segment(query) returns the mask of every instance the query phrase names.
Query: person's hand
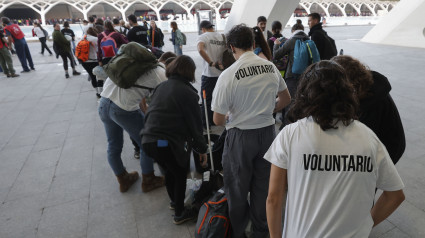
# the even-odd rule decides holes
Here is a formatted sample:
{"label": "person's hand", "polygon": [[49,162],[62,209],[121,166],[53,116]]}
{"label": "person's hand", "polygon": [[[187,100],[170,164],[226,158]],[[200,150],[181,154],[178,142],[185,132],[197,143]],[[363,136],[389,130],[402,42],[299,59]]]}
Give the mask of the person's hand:
{"label": "person's hand", "polygon": [[280,45],[281,43],[277,38],[274,42],[275,45]]}
{"label": "person's hand", "polygon": [[182,45],[178,46],[181,48],[179,49],[182,49]]}
{"label": "person's hand", "polygon": [[200,160],[200,164],[202,168],[206,168],[208,166],[207,159],[207,155],[206,153],[204,154],[199,154]]}

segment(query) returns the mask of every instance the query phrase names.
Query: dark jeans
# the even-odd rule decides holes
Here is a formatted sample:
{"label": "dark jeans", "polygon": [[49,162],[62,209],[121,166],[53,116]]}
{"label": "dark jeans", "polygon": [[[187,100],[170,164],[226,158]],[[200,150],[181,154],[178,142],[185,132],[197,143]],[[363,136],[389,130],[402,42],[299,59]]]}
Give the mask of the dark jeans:
{"label": "dark jeans", "polygon": [[41,37],[42,38],[39,38],[40,43],[41,41],[41,53],[44,54],[44,49],[45,49],[50,53],[48,54],[52,54],[51,50],[49,49],[46,43],[46,37]]}
{"label": "dark jeans", "polygon": [[103,85],[103,81],[102,80],[102,85],[99,85],[99,82],[96,77],[93,73],[93,69],[100,64],[97,63],[99,62],[87,62],[87,61],[82,63],[83,68],[86,70],[89,75],[91,79],[91,81],[93,88],[100,87],[104,86]]}
{"label": "dark jeans", "polygon": [[[27,43],[25,39],[20,39],[22,40],[15,40],[15,49],[21,64],[24,71],[29,71],[29,70],[34,68],[34,65],[32,59]],[[30,68],[27,67],[29,63]],[[27,62],[28,59],[28,64],[27,63]]]}
{"label": "dark jeans", "polygon": [[184,209],[184,201],[186,188],[187,174],[189,167],[184,168],[178,165],[177,161],[169,146],[165,147],[157,147],[156,141],[151,143],[146,143],[142,145],[143,150],[146,154],[154,159],[163,169],[165,173],[165,183],[167,191],[171,201],[175,202],[175,215],[180,216]]}
{"label": "dark jeans", "polygon": [[209,125],[214,125],[213,118],[213,113],[211,110],[211,104],[213,91],[217,82],[218,77],[209,77],[202,75],[201,80],[202,80],[201,85],[201,91],[202,105],[201,109],[202,115],[202,119],[204,128],[206,128],[205,109],[203,103],[204,103],[203,94],[203,90],[205,90],[206,94],[206,101],[208,117]]}
{"label": "dark jeans", "polygon": [[291,97],[291,101],[290,104],[283,109],[282,110],[282,124],[280,128],[279,127],[280,130],[289,123],[288,119],[287,118],[287,114],[295,99],[295,96],[299,82],[299,75],[295,75],[291,77],[286,79],[285,80],[286,84]]}
{"label": "dark jeans", "polygon": [[63,61],[63,66],[65,71],[69,70],[68,69],[68,59],[70,60],[71,68],[74,69],[75,69],[75,66],[73,56],[72,57],[71,52],[66,52],[68,53],[61,53],[60,55]]}

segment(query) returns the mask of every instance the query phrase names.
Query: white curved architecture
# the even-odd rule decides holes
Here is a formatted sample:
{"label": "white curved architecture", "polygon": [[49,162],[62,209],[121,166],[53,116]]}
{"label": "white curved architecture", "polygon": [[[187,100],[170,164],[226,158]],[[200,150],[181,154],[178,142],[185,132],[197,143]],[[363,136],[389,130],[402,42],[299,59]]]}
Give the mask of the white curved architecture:
{"label": "white curved architecture", "polygon": [[[21,4],[27,6],[32,9],[40,15],[43,23],[45,22],[46,14],[54,7],[59,4],[67,4],[82,13],[84,19],[87,19],[89,11],[98,4],[106,4],[114,8],[122,15],[124,20],[126,17],[126,11],[130,9],[134,4],[142,3],[150,8],[159,16],[159,12],[166,4],[171,2],[177,4],[189,13],[197,3],[202,3],[208,5],[216,14],[217,20],[220,16],[219,11],[225,3],[233,4],[235,0],[0,0],[0,13],[12,5],[17,4]],[[328,18],[332,15],[329,11],[337,9],[341,16],[347,16],[347,9],[354,10],[360,16],[363,9],[368,9],[373,16],[376,16],[379,10],[387,12],[397,4],[397,2],[391,1],[365,0],[304,0],[300,1],[284,0],[274,0],[258,1],[249,1],[250,3],[245,9],[249,8],[253,6],[261,12],[263,9],[272,8],[277,11],[273,6],[277,3],[281,6],[277,9],[285,16],[287,11],[291,13],[298,5],[294,3],[299,1],[299,6],[303,8],[308,15],[313,9],[322,11]],[[260,15],[255,13],[255,16]],[[245,2],[245,0],[240,1]]]}
{"label": "white curved architecture", "polygon": [[385,44],[403,46],[425,48],[425,23],[424,19],[425,7],[425,0],[402,0],[388,15],[381,19],[380,23],[373,28],[362,40],[364,42]]}

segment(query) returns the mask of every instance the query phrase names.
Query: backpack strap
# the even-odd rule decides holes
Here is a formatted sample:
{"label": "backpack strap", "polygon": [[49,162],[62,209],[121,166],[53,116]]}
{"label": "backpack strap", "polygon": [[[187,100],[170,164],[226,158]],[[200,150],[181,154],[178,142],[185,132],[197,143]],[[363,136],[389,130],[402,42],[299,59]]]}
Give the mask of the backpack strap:
{"label": "backpack strap", "polygon": [[152,88],[140,85],[133,85],[133,87],[135,87],[149,90],[150,93],[154,88]]}
{"label": "backpack strap", "polygon": [[102,31],[102,34],[105,38],[107,36],[104,31],[103,33]]}

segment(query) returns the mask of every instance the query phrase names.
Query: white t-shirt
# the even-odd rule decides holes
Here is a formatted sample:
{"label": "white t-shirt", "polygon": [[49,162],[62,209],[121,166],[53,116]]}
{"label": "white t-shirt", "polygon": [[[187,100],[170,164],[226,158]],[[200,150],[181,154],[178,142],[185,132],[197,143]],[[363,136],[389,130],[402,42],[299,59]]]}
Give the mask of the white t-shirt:
{"label": "white t-shirt", "polygon": [[[222,55],[225,49],[225,40],[224,42],[223,37],[220,33],[216,32],[206,32],[204,33],[198,37],[197,44],[202,43],[200,42],[204,43],[204,49],[209,57],[213,62],[217,62],[222,60]],[[207,62],[203,59],[203,70],[202,75],[209,77],[218,77],[220,74],[222,72],[214,67],[209,67],[209,62]]]}
{"label": "white t-shirt", "polygon": [[34,32],[38,38],[46,37],[43,31],[40,27],[34,27]]}
{"label": "white t-shirt", "polygon": [[[142,99],[149,95],[149,90],[135,87],[132,87],[128,89],[124,89],[119,87],[108,77],[105,82],[101,96],[109,99],[122,109],[128,111],[134,111],[139,109],[139,104]],[[167,79],[165,75],[165,69],[161,67],[158,67],[140,77],[135,84],[147,87],[154,88],[159,84]]]}
{"label": "white t-shirt", "polygon": [[227,129],[238,128],[243,130],[250,129],[256,129],[272,125],[276,122],[275,121],[272,114],[275,107],[276,95],[287,88],[287,87],[280,73],[274,65],[274,64],[257,56],[251,51],[245,53],[233,64],[221,74],[214,89],[211,107],[212,111],[225,115],[229,112],[229,122],[226,126]]}
{"label": "white t-shirt", "polygon": [[386,191],[396,191],[402,189],[404,185],[385,147],[371,130],[359,121],[355,121],[348,126],[344,126],[341,122],[337,125],[339,129],[331,129],[324,131],[310,116],[286,126],[279,134],[264,157],[277,167],[287,169],[288,191],[283,236],[292,238],[303,237],[368,237],[374,223],[370,213],[373,203],[376,188]]}
{"label": "white t-shirt", "polygon": [[90,43],[89,54],[89,60],[92,61],[96,61],[97,63],[97,53],[98,45],[97,47],[98,42],[98,38],[91,35],[87,35],[87,39]]}

